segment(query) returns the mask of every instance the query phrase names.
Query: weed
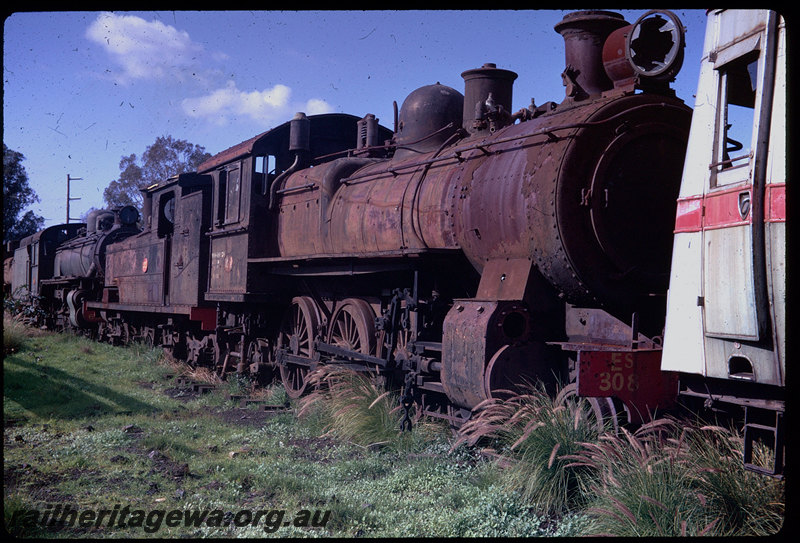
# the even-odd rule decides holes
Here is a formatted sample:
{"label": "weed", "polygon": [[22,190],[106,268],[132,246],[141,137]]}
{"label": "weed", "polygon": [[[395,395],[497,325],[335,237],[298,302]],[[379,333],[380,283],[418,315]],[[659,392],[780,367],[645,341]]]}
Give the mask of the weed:
{"label": "weed", "polygon": [[387,447],[400,450],[410,450],[436,433],[441,427],[417,419],[413,432],[400,432],[401,408],[398,395],[390,390],[382,390],[370,376],[334,366],[324,366],[307,375],[308,382],[314,391],[300,400],[298,416],[310,415],[327,420],[327,434],[361,445],[376,448]]}
{"label": "weed", "polygon": [[22,324],[9,318],[4,318],[3,323],[3,348],[4,356],[22,350],[26,341],[26,337],[24,333],[24,328]]}
{"label": "weed", "polygon": [[781,483],[745,471],[741,464],[740,440],[735,434],[718,427],[694,427],[672,418],[661,418],[644,425],[633,434],[623,428],[620,436],[604,435],[595,443],[583,443],[583,452],[569,457],[578,465],[589,466],[597,473],[598,478],[588,511],[594,519],[591,532],[618,536],[759,535],[774,534],[780,527],[783,509],[775,503],[782,503]]}
{"label": "weed", "polygon": [[[781,528],[784,516],[784,486],[782,482],[744,470],[741,465],[744,445],[742,436],[734,430],[715,426],[704,426],[686,431],[685,446],[691,460],[691,468],[688,474],[692,489],[703,500],[705,509],[719,514],[719,522],[715,527],[715,532],[728,535],[749,535],[754,536],[773,535]],[[756,450],[766,457],[769,453],[769,449],[762,445]]]}
{"label": "weed", "polygon": [[225,383],[226,382],[228,393],[233,395],[238,394],[249,394],[255,389],[255,383],[245,374],[236,373],[227,375]]}
{"label": "weed", "polygon": [[[352,537],[573,536],[604,533],[623,535],[767,534],[777,530],[783,517],[783,484],[741,470],[741,437],[731,431],[664,420],[655,421],[635,432],[598,435],[584,402],[564,397],[549,399],[537,389],[522,397],[487,403],[454,446],[449,429],[419,417],[412,432],[400,433],[396,396],[373,383],[368,376],[333,368],[320,372],[317,392],[297,403],[299,414],[232,407],[227,397],[229,388],[250,386],[244,381],[220,386],[207,394],[173,398],[174,382],[167,376],[190,375],[191,371],[143,345],[127,349],[27,330],[26,348],[4,357],[4,496],[6,521],[18,511],[42,508],[44,504],[67,503],[86,510],[117,504],[150,511],[160,508],[238,510],[282,509],[290,516],[300,510],[331,511],[325,528],[280,527],[273,536]],[[53,531],[37,526],[12,535],[51,537],[264,537],[263,527],[165,527],[150,535],[134,528]],[[249,392],[280,406],[288,399],[282,387],[278,384]],[[508,462],[509,468],[484,458],[474,445],[488,441]],[[213,372],[194,376],[219,382]]]}
{"label": "weed", "polygon": [[582,507],[588,489],[594,478],[592,471],[585,466],[570,462],[568,457],[580,450],[580,443],[597,439],[597,428],[591,416],[591,408],[585,400],[560,394],[553,398],[545,390],[541,384],[524,393],[506,399],[492,398],[476,407],[477,415],[463,426],[454,446],[464,443],[475,444],[488,438],[493,439],[500,452],[502,462],[508,467],[503,471],[506,490],[521,492],[523,498],[551,513]]}

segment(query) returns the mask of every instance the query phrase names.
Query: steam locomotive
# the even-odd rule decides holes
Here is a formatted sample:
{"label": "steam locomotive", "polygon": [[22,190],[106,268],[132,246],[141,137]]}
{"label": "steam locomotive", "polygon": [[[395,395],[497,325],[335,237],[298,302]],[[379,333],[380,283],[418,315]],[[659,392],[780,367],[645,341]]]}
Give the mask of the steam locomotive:
{"label": "steam locomotive", "polygon": [[[783,417],[783,379],[761,381],[730,395],[725,385],[732,380],[757,381],[759,374],[741,352],[732,375],[715,376],[685,368],[662,372],[662,343],[671,270],[676,281],[673,253],[688,202],[680,190],[693,113],[668,87],[683,62],[683,28],[671,12],[650,11],[632,25],[612,11],[580,11],[567,14],[554,28],[565,38],[564,99],[512,111],[512,90],[517,74],[490,63],[463,73],[464,93],[437,83],[413,91],[395,113],[393,131],[381,126],[374,116],[296,114],[294,119],[221,152],[190,172],[144,188],[144,215],[138,230],[132,207],[91,216],[87,226],[63,225],[21,241],[13,256],[12,290],[22,286],[39,295],[51,326],[83,330],[103,340],[124,343],[137,340],[164,347],[176,357],[215,368],[221,375],[236,371],[266,380],[278,375],[291,398],[305,393],[308,372],[325,363],[383,375],[426,413],[460,425],[483,400],[508,394],[529,382],[570,382],[575,393],[588,397],[599,419],[643,421],[653,409],[671,409],[680,392],[709,403],[743,405]],[[776,353],[782,337],[765,335],[747,340],[752,352]],[[776,449],[782,448],[782,421],[773,425]],[[709,379],[684,384],[683,373],[700,373]],[[751,430],[764,429],[763,424],[750,417]]]}

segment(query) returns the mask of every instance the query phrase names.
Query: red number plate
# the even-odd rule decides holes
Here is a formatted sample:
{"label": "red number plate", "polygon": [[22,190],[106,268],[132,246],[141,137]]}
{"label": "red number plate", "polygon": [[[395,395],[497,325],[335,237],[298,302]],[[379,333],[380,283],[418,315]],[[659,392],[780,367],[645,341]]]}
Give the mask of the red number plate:
{"label": "red number plate", "polygon": [[648,412],[657,408],[666,409],[673,407],[677,394],[677,373],[660,371],[661,350],[623,350],[621,351],[580,351],[578,359],[578,373],[577,382],[579,395],[586,397],[616,397],[628,406],[633,423],[649,420]]}

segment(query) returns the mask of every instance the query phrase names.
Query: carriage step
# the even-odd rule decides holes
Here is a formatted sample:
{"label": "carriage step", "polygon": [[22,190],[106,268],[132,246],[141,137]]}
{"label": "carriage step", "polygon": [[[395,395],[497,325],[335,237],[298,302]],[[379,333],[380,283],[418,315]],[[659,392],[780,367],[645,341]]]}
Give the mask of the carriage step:
{"label": "carriage step", "polygon": [[[762,474],[779,478],[783,478],[784,464],[784,421],[782,412],[765,410],[747,406],[745,409],[744,442],[743,460],[745,469]],[[754,443],[759,440],[772,447],[773,454],[771,467],[758,465],[753,463],[753,453]]]}

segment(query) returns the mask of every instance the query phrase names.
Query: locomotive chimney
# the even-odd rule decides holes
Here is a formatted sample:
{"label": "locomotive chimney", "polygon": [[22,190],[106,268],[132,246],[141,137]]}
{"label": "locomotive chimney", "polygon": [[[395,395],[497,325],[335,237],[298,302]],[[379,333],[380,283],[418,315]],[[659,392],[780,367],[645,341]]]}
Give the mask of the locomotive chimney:
{"label": "locomotive chimney", "polygon": [[97,216],[104,211],[95,209],[90,212],[87,217],[86,224],[87,222],[87,234],[91,234],[95,232],[97,223]]}
{"label": "locomotive chimney", "polygon": [[608,36],[614,31],[628,24],[620,14],[607,11],[578,11],[566,14],[562,21],[555,25],[554,29],[564,37],[565,47],[566,68],[562,74],[567,96],[578,100],[610,90],[613,86],[604,69],[602,57],[603,46]]}
{"label": "locomotive chimney", "polygon": [[481,68],[465,71],[461,75],[465,82],[465,88],[463,112],[463,128],[472,134],[481,129],[482,111],[486,109],[485,103],[491,98],[494,103],[494,107],[508,113],[512,112],[512,104],[513,82],[519,75],[511,70],[498,69],[494,63],[485,63]]}
{"label": "locomotive chimney", "polygon": [[374,114],[367,114],[366,116],[357,122],[357,151],[364,149],[367,151],[362,151],[368,153],[370,147],[374,147],[379,145],[379,127],[378,120]]}
{"label": "locomotive chimney", "polygon": [[289,150],[295,153],[299,160],[299,167],[306,167],[308,162],[308,158],[310,154],[310,128],[311,122],[304,112],[297,112],[290,122]]}

